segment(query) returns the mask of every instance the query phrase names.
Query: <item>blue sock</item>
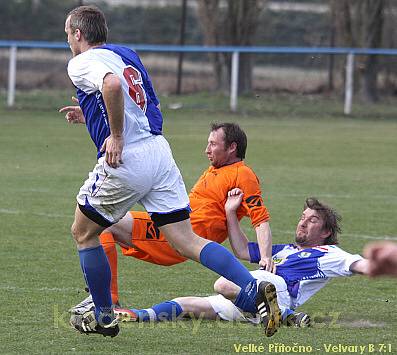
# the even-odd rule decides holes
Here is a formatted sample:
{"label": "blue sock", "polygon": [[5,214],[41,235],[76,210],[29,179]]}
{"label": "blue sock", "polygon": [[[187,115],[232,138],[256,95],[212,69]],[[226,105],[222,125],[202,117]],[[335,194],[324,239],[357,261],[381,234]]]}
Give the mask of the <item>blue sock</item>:
{"label": "blue sock", "polygon": [[110,290],[111,272],[106,255],[101,245],[93,248],[87,248],[79,250],[79,255],[81,267],[88,287],[93,299],[95,306],[95,314],[96,318],[99,323],[108,324],[112,321],[111,314],[111,309],[112,303]]}
{"label": "blue sock", "polygon": [[159,304],[154,305],[149,309],[139,309],[141,310],[134,309],[131,310],[137,315],[140,322],[147,322],[152,320],[159,321],[175,321],[182,312],[183,311],[181,307],[177,302],[173,301],[166,301]]}
{"label": "blue sock", "polygon": [[201,264],[212,270],[222,276],[244,289],[251,282],[255,280],[248,270],[241,264],[231,252],[221,245],[215,242],[210,242],[204,246],[200,254],[200,260]]}
{"label": "blue sock", "polygon": [[234,303],[235,305],[246,312],[256,313],[257,312],[256,301],[257,289],[256,280],[253,280],[245,289],[241,289]]}
{"label": "blue sock", "polygon": [[152,318],[151,318],[148,310],[144,309],[129,309],[132,311],[137,315],[139,323],[140,322],[148,322],[152,320]]}
{"label": "blue sock", "polygon": [[284,321],[289,315],[294,314],[294,311],[288,308],[287,308],[283,311],[280,306],[280,310],[282,311],[282,320]]}
{"label": "blue sock", "polygon": [[225,248],[216,242],[210,242],[204,246],[200,254],[200,261],[203,265],[236,284],[241,288],[241,290],[236,300],[236,305],[244,311],[251,312],[256,312],[255,302],[257,291],[256,280],[250,273],[236,258],[236,257]]}
{"label": "blue sock", "polygon": [[154,312],[155,312],[157,321],[175,321],[178,316],[182,313],[182,309],[181,307],[177,302],[173,301],[166,301],[159,304],[157,304],[151,307]]}

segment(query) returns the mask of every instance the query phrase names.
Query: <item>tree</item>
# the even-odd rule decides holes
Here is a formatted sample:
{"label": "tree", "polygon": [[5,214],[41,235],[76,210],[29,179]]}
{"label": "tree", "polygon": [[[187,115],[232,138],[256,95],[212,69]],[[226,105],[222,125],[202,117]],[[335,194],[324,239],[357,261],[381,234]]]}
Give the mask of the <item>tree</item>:
{"label": "tree", "polygon": [[[331,7],[335,14],[336,44],[345,47],[373,48],[377,48],[381,46],[382,38],[382,32],[384,20],[384,8],[385,4],[384,0],[331,0]],[[373,55],[360,57],[358,64],[355,69],[355,74],[359,80],[356,80],[356,89],[359,89],[364,100],[371,102],[378,100],[377,84],[378,68],[378,58]]]}
{"label": "tree", "polygon": [[[379,48],[382,40],[382,31],[384,20],[383,16],[384,0],[379,0],[375,1],[371,0],[367,0],[363,2],[363,11],[365,14],[363,26],[363,32],[364,36],[363,41],[364,47],[369,48]],[[377,83],[378,65],[378,57],[374,55],[366,56],[363,61],[363,80],[362,93],[365,99],[371,102],[378,101]]]}
{"label": "tree", "polygon": [[[224,1],[216,0],[199,0],[198,5],[198,15],[203,31],[205,45],[214,46],[226,45],[241,46],[249,46],[254,44],[256,31],[258,26],[259,17],[264,5],[264,0],[247,0],[243,1],[229,0]],[[217,89],[227,90],[230,82],[231,62],[231,55],[223,53],[210,54],[214,68],[214,72],[217,82]],[[245,54],[240,56],[239,85],[239,92],[243,93],[251,91],[252,87],[252,79],[253,59],[252,54]],[[226,8],[222,8],[222,4],[226,4]]]}

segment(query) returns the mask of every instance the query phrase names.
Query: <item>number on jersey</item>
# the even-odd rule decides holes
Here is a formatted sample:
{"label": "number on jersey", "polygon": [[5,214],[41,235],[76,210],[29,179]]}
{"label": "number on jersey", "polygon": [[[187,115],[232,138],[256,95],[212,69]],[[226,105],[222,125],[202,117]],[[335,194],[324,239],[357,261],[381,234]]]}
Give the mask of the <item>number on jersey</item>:
{"label": "number on jersey", "polygon": [[123,75],[126,80],[129,87],[129,94],[133,101],[141,108],[143,112],[146,112],[147,104],[146,94],[144,89],[142,77],[140,72],[135,68],[131,66],[127,66],[123,71]]}

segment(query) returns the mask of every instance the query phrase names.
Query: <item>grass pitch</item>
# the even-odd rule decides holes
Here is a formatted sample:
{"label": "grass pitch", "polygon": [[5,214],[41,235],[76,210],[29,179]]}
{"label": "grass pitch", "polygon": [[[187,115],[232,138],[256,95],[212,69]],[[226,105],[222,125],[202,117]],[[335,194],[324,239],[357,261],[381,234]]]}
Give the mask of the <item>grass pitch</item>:
{"label": "grass pitch", "polygon": [[[371,280],[360,276],[334,280],[301,308],[315,319],[312,329],[281,329],[273,338],[265,338],[260,328],[248,325],[198,320],[163,324],[122,324],[120,335],[114,339],[80,335],[68,327],[66,310],[86,296],[77,254],[69,232],[75,204],[75,195],[96,160],[95,150],[83,126],[67,125],[57,108],[67,103],[72,92],[53,93],[38,92],[19,96],[15,110],[4,109],[4,96],[0,96],[0,128],[1,151],[0,196],[1,241],[0,256],[1,275],[0,294],[1,353],[136,353],[140,354],[270,353],[352,353],[397,353],[396,279]],[[207,95],[162,98],[165,121],[164,130],[189,189],[208,164],[204,151],[210,121],[236,121],[246,130],[249,139],[246,163],[254,169],[261,181],[266,204],[270,211],[274,242],[290,242],[305,198],[315,196],[334,206],[344,217],[341,247],[353,253],[359,253],[368,241],[387,238],[397,239],[396,213],[397,209],[397,115],[396,102],[373,106],[354,106],[354,115],[346,119],[342,114],[342,102],[333,99],[265,95],[239,100],[239,114],[229,114],[227,98]],[[181,295],[210,295],[216,275],[191,261],[172,267],[160,267],[125,257],[119,257],[119,264],[121,302],[125,305],[144,307]],[[251,240],[256,237],[246,221],[244,227]]]}

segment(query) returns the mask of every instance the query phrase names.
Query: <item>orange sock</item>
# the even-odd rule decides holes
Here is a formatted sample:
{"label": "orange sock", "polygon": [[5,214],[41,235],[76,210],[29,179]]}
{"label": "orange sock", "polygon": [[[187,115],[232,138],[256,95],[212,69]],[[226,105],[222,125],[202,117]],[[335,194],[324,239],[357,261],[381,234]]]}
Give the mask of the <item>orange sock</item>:
{"label": "orange sock", "polygon": [[108,232],[105,232],[100,235],[100,242],[103,248],[108,259],[111,271],[111,289],[112,303],[117,305],[118,301],[118,274],[117,253],[116,244],[112,234]]}

